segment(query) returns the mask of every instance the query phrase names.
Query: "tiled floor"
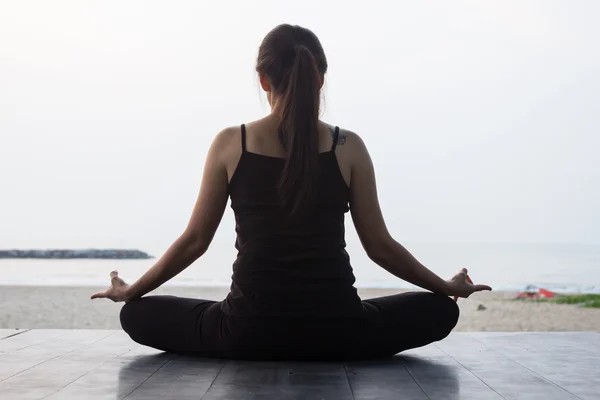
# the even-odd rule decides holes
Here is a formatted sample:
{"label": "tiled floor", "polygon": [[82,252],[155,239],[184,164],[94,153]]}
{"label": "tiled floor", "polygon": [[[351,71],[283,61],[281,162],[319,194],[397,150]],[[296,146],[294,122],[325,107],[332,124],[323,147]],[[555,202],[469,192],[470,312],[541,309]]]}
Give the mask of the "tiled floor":
{"label": "tiled floor", "polygon": [[0,330],[0,400],[52,399],[264,399],[371,399],[375,400],[396,399],[477,399],[544,399],[600,399],[600,333],[492,333],[454,334],[440,343],[404,353],[388,360],[345,363],[293,363],[221,361],[174,356],[136,345],[121,331],[79,330],[32,330],[24,331]]}

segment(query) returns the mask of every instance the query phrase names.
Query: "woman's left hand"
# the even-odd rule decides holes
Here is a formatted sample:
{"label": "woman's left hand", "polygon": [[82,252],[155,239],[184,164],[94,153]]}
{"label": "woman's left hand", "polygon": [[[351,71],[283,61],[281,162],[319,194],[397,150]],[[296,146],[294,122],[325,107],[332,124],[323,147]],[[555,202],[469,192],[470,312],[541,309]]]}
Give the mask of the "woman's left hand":
{"label": "woman's left hand", "polygon": [[107,298],[115,302],[127,301],[130,300],[130,286],[122,279],[118,275],[118,271],[113,271],[110,273],[111,281],[111,286],[106,290],[102,292],[98,292],[92,295],[90,299],[103,298]]}
{"label": "woman's left hand", "polygon": [[492,289],[490,286],[486,285],[473,284],[473,282],[469,276],[467,269],[464,268],[450,280],[448,282],[449,295],[453,296],[454,300],[456,301],[460,298],[468,298],[472,294],[476,292],[483,291],[491,291]]}

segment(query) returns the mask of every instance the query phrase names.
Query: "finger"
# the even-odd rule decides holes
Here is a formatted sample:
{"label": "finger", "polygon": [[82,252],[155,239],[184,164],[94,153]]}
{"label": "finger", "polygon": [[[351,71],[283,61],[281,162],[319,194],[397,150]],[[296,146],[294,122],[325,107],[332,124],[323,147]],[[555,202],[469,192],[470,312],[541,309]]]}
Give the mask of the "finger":
{"label": "finger", "polygon": [[473,282],[467,273],[466,277],[466,281],[471,284],[473,284]]}
{"label": "finger", "polygon": [[457,273],[453,279],[454,280],[458,281],[462,283],[466,281],[467,277],[467,275],[465,272],[461,270],[461,271]]}
{"label": "finger", "polygon": [[116,271],[112,271],[110,275],[111,277],[111,284],[114,286],[122,285],[125,284],[125,281],[118,276],[118,272]]}
{"label": "finger", "polygon": [[474,290],[475,292],[482,291],[486,291],[484,290],[490,291],[493,289],[489,286],[485,285],[474,285]]}
{"label": "finger", "polygon": [[91,299],[102,298],[106,298],[107,296],[107,295],[106,291],[102,292],[99,292],[95,293],[90,297]]}

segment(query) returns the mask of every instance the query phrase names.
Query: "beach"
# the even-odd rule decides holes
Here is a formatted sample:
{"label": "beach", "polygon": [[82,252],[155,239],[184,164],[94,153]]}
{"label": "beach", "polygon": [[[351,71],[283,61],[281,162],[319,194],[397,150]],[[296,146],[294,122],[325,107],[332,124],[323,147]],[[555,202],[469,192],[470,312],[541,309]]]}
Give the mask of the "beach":
{"label": "beach", "polygon": [[[0,287],[0,328],[36,329],[119,329],[119,311],[123,304],[104,299],[90,300],[89,295],[105,287],[59,286],[26,286],[6,285]],[[531,301],[512,301],[517,293],[504,291],[476,293],[467,299],[459,299],[458,303],[461,311],[461,316],[455,331],[485,331],[506,332],[529,331],[600,331],[600,309]],[[228,292],[228,287],[192,287],[167,286],[157,289],[151,294],[167,294],[188,297],[222,300]],[[403,292],[397,289],[359,289],[359,295],[364,299]]]}

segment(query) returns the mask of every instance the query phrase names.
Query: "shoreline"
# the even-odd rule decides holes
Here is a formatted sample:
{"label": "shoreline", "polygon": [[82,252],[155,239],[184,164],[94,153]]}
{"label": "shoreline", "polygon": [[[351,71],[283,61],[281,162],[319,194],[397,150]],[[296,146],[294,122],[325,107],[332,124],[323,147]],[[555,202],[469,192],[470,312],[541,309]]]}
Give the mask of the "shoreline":
{"label": "shoreline", "polygon": [[[568,285],[546,284],[525,284],[521,285],[509,285],[494,287],[493,293],[516,293],[524,291],[528,287],[545,289],[561,295],[600,294],[600,286],[594,285]],[[86,282],[79,281],[73,282],[63,281],[59,283],[51,281],[41,282],[31,282],[30,278],[26,282],[10,281],[4,281],[0,279],[0,288],[5,287],[14,287],[31,288],[35,287],[78,288],[100,288],[105,285],[90,281]],[[165,283],[160,288],[167,288],[175,290],[189,290],[187,289],[229,290],[231,283],[219,282],[185,282],[178,281]],[[395,292],[419,291],[423,289],[416,287],[410,287],[406,285],[395,285],[371,284],[359,285],[355,284],[354,286],[358,291]]]}
{"label": "shoreline", "polygon": [[[103,299],[89,300],[90,295],[99,290],[104,290],[107,286],[79,286],[63,285],[59,286],[13,285],[0,285],[0,329],[120,329],[119,312],[122,304]],[[461,317],[455,331],[469,332],[480,331],[510,332],[527,331],[551,332],[566,331],[593,331],[600,332],[600,309],[586,308],[570,305],[531,301],[506,301],[515,298],[516,292],[510,291],[478,292],[467,299],[459,299],[458,303],[461,313]],[[156,290],[150,294],[166,294],[184,297],[201,298],[218,301],[223,300],[229,291],[229,287],[219,286],[187,286],[167,285]],[[372,288],[357,288],[360,298],[365,299],[412,291],[405,289]]]}

